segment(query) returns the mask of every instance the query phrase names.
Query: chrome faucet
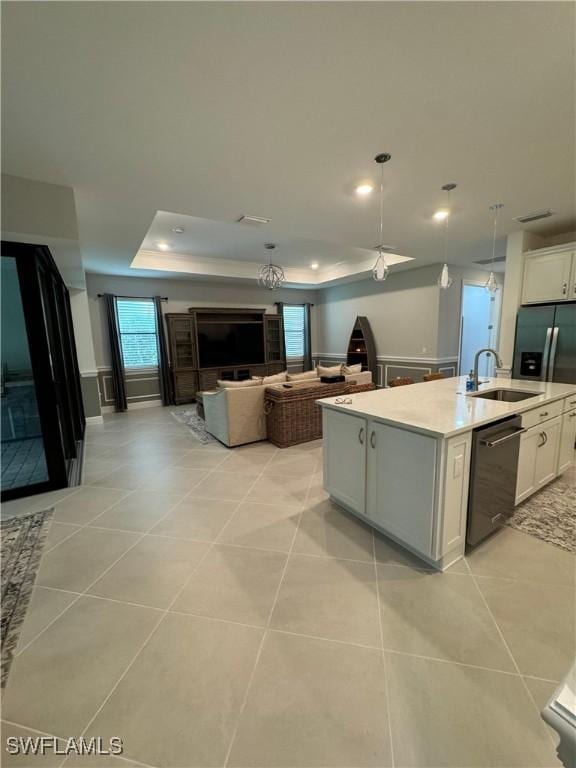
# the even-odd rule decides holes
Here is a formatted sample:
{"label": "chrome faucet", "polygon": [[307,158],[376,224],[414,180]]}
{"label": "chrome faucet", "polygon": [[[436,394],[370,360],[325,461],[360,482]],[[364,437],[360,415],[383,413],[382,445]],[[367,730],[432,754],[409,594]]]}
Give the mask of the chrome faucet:
{"label": "chrome faucet", "polygon": [[502,367],[502,361],[497,352],[490,348],[483,348],[476,353],[474,360],[473,385],[473,391],[478,391],[478,376],[479,358],[482,353],[488,353],[494,355],[496,362],[497,367]]}

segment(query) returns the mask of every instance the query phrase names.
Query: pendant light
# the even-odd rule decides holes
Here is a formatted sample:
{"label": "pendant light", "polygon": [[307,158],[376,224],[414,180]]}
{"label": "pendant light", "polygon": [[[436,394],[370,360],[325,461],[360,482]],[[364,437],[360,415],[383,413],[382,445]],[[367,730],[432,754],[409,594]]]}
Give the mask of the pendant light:
{"label": "pendant light", "polygon": [[273,243],[268,243],[264,246],[270,253],[268,264],[260,265],[258,272],[258,282],[261,287],[273,291],[278,289],[285,281],[285,275],[282,267],[274,264],[271,261],[271,253],[277,246]]}
{"label": "pendant light", "polygon": [[502,203],[498,203],[490,206],[489,210],[494,212],[493,235],[491,270],[487,281],[485,285],[486,290],[491,294],[495,294],[499,288],[493,269],[495,260],[496,239],[497,233],[497,220],[499,211],[504,207]]}
{"label": "pendant light", "polygon": [[451,192],[457,187],[457,183],[449,183],[442,186],[442,191],[445,191],[447,195],[447,207],[446,205],[447,214],[444,219],[444,262],[437,282],[441,289],[448,289],[452,284],[453,280],[449,273],[448,264],[448,229],[451,212],[450,200]]}
{"label": "pendant light", "polygon": [[389,273],[389,266],[386,260],[386,253],[390,251],[390,247],[383,244],[383,216],[384,194],[384,164],[391,159],[391,155],[387,153],[380,153],[375,158],[376,163],[380,164],[381,170],[380,195],[380,227],[379,232],[380,236],[379,243],[375,248],[378,254],[377,258],[372,270],[373,279],[378,282],[385,281]]}

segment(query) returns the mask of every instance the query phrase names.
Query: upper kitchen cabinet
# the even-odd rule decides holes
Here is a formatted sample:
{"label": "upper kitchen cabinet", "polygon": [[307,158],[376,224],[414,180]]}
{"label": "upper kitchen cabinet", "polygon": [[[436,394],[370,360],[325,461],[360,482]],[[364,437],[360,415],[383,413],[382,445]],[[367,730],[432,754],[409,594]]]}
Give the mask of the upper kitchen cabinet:
{"label": "upper kitchen cabinet", "polygon": [[522,304],[526,304],[572,300],[576,299],[576,250],[557,250],[547,249],[525,254],[522,299]]}

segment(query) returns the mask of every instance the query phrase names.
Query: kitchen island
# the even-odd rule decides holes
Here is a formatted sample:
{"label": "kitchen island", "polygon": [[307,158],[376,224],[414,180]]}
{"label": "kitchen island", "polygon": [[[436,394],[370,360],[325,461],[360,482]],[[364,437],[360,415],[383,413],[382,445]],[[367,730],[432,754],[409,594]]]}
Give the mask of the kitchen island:
{"label": "kitchen island", "polygon": [[[465,547],[473,436],[481,426],[504,424],[507,418],[517,416],[519,449],[516,453],[512,504],[520,502],[571,466],[576,435],[576,385],[511,379],[483,379],[478,392],[466,393],[466,376],[356,394],[346,398],[329,398],[318,401],[323,411],[324,487],[334,501],[373,526],[440,570],[444,570],[463,556]],[[503,396],[509,398],[526,398],[510,402],[496,399],[498,390],[506,390]]]}

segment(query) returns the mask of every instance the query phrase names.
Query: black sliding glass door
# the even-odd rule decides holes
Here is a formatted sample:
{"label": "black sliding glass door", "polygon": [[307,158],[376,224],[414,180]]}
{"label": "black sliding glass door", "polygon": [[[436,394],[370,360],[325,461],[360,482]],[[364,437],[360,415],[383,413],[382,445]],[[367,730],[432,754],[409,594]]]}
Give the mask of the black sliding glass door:
{"label": "black sliding glass door", "polygon": [[1,487],[2,501],[64,487],[73,483],[78,473],[85,424],[68,291],[47,248],[42,246],[2,242],[2,365],[1,374],[2,460]]}

